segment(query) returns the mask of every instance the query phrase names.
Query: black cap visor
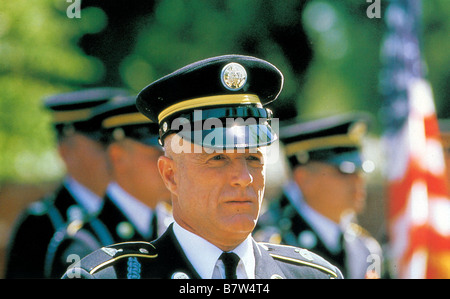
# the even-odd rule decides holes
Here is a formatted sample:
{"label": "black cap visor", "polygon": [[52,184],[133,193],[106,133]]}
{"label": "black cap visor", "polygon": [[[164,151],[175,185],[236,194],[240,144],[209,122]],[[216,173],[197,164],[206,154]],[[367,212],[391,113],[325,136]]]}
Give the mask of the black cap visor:
{"label": "black cap visor", "polygon": [[209,128],[204,127],[203,129],[198,130],[186,128],[179,131],[177,133],[181,138],[190,142],[211,150],[220,152],[224,150],[233,149],[251,149],[270,145],[278,139],[276,134],[269,124],[242,124],[236,123],[231,126],[213,126]]}

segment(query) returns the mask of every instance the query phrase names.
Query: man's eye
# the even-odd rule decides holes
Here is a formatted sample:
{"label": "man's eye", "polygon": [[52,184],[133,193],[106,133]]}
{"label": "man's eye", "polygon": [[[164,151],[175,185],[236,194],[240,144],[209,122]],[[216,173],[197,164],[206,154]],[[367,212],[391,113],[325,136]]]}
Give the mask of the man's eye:
{"label": "man's eye", "polygon": [[251,161],[255,161],[260,163],[262,162],[262,158],[258,156],[250,155],[252,156],[248,156],[247,159],[247,160]]}
{"label": "man's eye", "polygon": [[216,161],[224,160],[225,158],[225,156],[223,155],[217,155],[213,157],[210,159]]}

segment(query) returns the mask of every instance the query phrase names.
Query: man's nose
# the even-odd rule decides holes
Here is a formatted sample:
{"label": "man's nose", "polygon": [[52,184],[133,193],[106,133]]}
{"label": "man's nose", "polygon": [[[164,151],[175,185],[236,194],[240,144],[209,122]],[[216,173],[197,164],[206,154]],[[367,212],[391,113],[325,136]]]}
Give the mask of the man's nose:
{"label": "man's nose", "polygon": [[231,178],[231,185],[234,186],[246,187],[252,183],[253,181],[253,177],[250,171],[246,160],[244,159],[236,159],[233,163]]}

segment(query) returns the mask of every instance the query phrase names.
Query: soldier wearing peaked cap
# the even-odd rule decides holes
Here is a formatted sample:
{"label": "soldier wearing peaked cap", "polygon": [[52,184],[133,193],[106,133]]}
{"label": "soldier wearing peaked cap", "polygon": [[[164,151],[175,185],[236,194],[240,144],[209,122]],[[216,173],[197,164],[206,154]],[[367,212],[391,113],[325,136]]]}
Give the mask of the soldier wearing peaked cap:
{"label": "soldier wearing peaked cap", "polygon": [[101,138],[101,129],[98,123],[92,119],[94,107],[104,104],[114,97],[128,95],[127,91],[116,88],[94,88],[79,91],[55,95],[45,99],[45,107],[53,116],[53,127],[56,134],[59,153],[66,167],[67,174],[62,183],[56,191],[45,198],[31,205],[20,217],[17,221],[9,244],[5,278],[44,278],[44,264],[48,245],[53,235],[79,214],[85,214],[97,212],[102,202],[102,198],[110,178],[106,160],[106,153]]}
{"label": "soldier wearing peaked cap", "polygon": [[262,202],[265,184],[264,148],[278,138],[270,125],[271,113],[263,106],[277,98],[282,88],[283,78],[281,72],[271,64],[258,58],[238,55],[227,55],[207,59],[189,65],[154,82],[142,90],[137,97],[137,107],[141,112],[159,125],[160,142],[164,145],[165,155],[158,159],[159,172],[171,194],[174,222],[161,237],[151,243],[129,242],[103,247],[81,260],[80,267],[69,269],[63,277],[102,278],[314,278],[342,278],[339,270],[320,257],[304,249],[255,242],[251,235],[256,223]]}
{"label": "soldier wearing peaked cap", "polygon": [[[163,149],[159,142],[158,130],[160,126],[150,120],[138,111],[133,97],[128,99],[121,108],[115,108],[109,109],[103,122],[105,134],[109,139],[108,144],[108,157],[111,162],[113,179],[112,183],[108,186],[105,199],[105,204],[98,218],[112,228],[113,237],[116,243],[135,239],[151,241],[163,233],[171,221],[170,200],[170,193],[165,186],[159,174],[157,163],[158,157],[164,154]],[[127,229],[129,222],[132,229]],[[115,217],[111,217],[114,213]]]}
{"label": "soldier wearing peaked cap", "polygon": [[152,122],[138,111],[135,104],[135,97],[123,97],[111,101],[95,109],[96,119],[101,124],[103,137],[107,148],[108,158],[111,169],[111,181],[107,188],[102,209],[97,215],[83,219],[76,219],[59,235],[54,237],[49,247],[53,254],[47,258],[46,270],[50,273],[49,277],[61,277],[69,265],[67,257],[74,254],[82,257],[100,247],[131,240],[138,241],[152,241],[162,234],[173,220],[171,216],[170,195],[159,174],[157,166],[158,157],[163,154],[163,150],[158,141],[158,125]]}
{"label": "soldier wearing peaked cap", "polygon": [[291,180],[284,186],[282,194],[278,198],[270,200],[267,212],[261,217],[255,237],[259,240],[269,240],[306,248],[322,256],[337,266],[347,278],[357,278],[374,277],[370,266],[374,259],[367,259],[374,253],[381,259],[381,249],[377,241],[373,238],[361,227],[350,220],[364,208],[366,194],[365,187],[365,180],[362,173],[372,167],[371,161],[365,162],[362,156],[362,142],[371,118],[367,113],[350,113],[307,122],[293,122],[283,124],[280,129],[280,139],[284,145],[285,151],[291,167]]}

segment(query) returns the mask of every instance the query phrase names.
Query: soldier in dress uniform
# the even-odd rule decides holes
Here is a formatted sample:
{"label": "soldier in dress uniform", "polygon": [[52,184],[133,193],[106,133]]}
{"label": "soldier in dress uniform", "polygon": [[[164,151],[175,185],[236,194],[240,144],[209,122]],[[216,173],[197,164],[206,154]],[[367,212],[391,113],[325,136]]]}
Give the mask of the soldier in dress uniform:
{"label": "soldier in dress uniform", "polygon": [[280,139],[283,144],[291,171],[291,179],[283,188],[282,194],[277,198],[270,200],[266,213],[261,216],[255,238],[259,240],[268,240],[306,248],[322,256],[339,268],[346,278],[356,278],[375,277],[381,273],[374,273],[374,262],[381,264],[381,248],[377,241],[365,230],[355,222],[355,216],[363,210],[366,198],[364,170],[369,171],[371,161],[364,163],[361,151],[362,142],[371,118],[367,113],[350,113],[306,122],[287,122],[280,127]]}
{"label": "soldier in dress uniform", "polygon": [[73,260],[66,258],[74,254],[82,258],[99,247],[131,240],[138,241],[152,241],[162,234],[173,220],[169,203],[170,199],[170,193],[161,179],[157,166],[157,159],[164,153],[158,139],[158,132],[159,126],[151,121],[137,110],[135,103],[135,97],[121,97],[113,100],[95,109],[96,120],[101,124],[104,142],[107,148],[108,158],[111,169],[111,181],[108,186],[101,211],[93,217],[74,220],[61,235],[54,237],[49,250],[54,254],[49,254],[46,267],[50,277],[61,277]]}
{"label": "soldier in dress uniform", "polygon": [[44,263],[49,243],[53,235],[79,214],[85,214],[96,213],[101,205],[105,190],[110,179],[106,158],[106,150],[101,140],[100,126],[91,119],[93,108],[107,102],[114,97],[128,95],[127,91],[117,88],[94,88],[73,92],[55,95],[45,99],[45,106],[53,115],[53,126],[56,134],[59,153],[65,165],[67,174],[59,188],[53,193],[34,203],[24,211],[16,223],[9,242],[5,278],[44,278]]}
{"label": "soldier in dress uniform", "polygon": [[251,235],[259,214],[265,187],[264,148],[278,138],[270,125],[272,114],[264,106],[276,99],[282,88],[283,77],[280,71],[270,63],[257,58],[238,55],[226,55],[211,58],[188,65],[150,84],[139,93],[136,102],[139,111],[159,125],[160,140],[166,153],[158,159],[158,168],[164,183],[171,193],[174,222],[161,237],[151,242],[127,242],[104,247],[83,258],[78,266],[68,269],[63,278],[270,278],[342,278],[340,271],[322,258],[304,249],[294,247],[255,242]]}

